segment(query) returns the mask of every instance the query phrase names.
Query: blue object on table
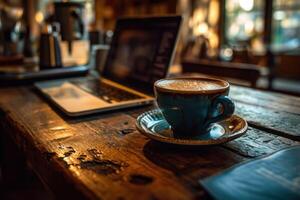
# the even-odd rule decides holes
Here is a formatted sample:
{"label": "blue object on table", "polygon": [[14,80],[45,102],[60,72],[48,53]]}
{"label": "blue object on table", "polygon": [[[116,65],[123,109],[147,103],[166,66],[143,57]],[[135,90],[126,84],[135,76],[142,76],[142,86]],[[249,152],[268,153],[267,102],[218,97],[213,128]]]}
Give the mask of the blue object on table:
{"label": "blue object on table", "polygon": [[290,147],[265,157],[237,165],[221,173],[203,180],[199,181],[204,187],[215,199],[230,200],[277,200],[281,199],[296,200],[300,200],[300,146]]}
{"label": "blue object on table", "polygon": [[[228,97],[230,85],[227,81],[211,78],[189,77],[180,77],[176,78],[170,78],[158,80],[154,84],[156,100],[158,105],[162,112],[165,119],[169,123],[174,134],[177,138],[185,138],[194,137],[208,132],[208,130],[212,124],[223,120],[230,117],[234,112],[235,106],[232,100]],[[159,86],[160,82],[169,81],[183,81],[185,80],[190,80],[199,82],[214,83],[218,85],[217,88],[206,90],[203,89],[195,91],[167,89]]]}

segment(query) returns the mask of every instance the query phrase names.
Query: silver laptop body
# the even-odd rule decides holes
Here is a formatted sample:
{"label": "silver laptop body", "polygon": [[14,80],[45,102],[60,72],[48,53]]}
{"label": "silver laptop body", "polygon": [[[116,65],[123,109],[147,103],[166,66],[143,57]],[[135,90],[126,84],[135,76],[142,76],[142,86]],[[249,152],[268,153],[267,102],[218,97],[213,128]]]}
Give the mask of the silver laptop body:
{"label": "silver laptop body", "polygon": [[117,21],[114,34],[104,67],[101,73],[101,78],[94,77],[48,81],[39,82],[35,83],[36,88],[62,111],[69,116],[79,116],[118,109],[149,104],[153,102],[153,83],[157,80],[166,77],[168,70],[174,54],[181,23],[181,16],[167,16],[165,17],[122,18]]}

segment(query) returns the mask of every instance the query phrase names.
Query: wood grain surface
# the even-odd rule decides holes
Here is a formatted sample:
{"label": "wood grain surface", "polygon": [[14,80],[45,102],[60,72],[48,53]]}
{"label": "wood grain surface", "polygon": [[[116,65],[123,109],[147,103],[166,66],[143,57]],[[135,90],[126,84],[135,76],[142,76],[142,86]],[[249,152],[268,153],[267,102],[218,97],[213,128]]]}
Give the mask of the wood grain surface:
{"label": "wood grain surface", "polygon": [[245,135],[229,143],[217,146],[201,147],[181,147],[159,143],[146,138],[135,129],[135,119],[141,113],[154,107],[151,106],[129,109],[79,118],[68,118],[50,105],[31,87],[22,87],[4,88],[0,89],[0,114],[1,134],[5,134],[12,138],[26,157],[27,161],[39,177],[52,191],[57,198],[92,199],[209,199],[209,197],[198,183],[199,179],[215,174],[237,163],[272,153],[278,150],[295,145],[299,145],[300,135],[300,98],[260,91],[242,87],[232,86],[231,95],[236,104],[236,113],[246,119],[250,125],[249,129]]}

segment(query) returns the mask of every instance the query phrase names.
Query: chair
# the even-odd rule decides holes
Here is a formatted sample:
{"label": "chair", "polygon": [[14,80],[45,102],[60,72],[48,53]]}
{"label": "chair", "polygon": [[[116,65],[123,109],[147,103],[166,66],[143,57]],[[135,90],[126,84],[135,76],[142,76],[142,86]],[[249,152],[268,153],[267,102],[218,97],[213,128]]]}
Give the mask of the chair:
{"label": "chair", "polygon": [[[257,65],[240,63],[234,63],[218,61],[203,60],[195,59],[190,59],[186,60],[183,60],[181,64],[182,66],[182,72],[185,73],[199,73],[223,78],[229,81],[230,82],[232,82],[243,85],[242,82],[246,82],[251,85],[250,86],[255,88],[256,86],[257,81],[261,74],[260,69]],[[238,80],[238,82],[234,81],[230,81],[231,79]]]}

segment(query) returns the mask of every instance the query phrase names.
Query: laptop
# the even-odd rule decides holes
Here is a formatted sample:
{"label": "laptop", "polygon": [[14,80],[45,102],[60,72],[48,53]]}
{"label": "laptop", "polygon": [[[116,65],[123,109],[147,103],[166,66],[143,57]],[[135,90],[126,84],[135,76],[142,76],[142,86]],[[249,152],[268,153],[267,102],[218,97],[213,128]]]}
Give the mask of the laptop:
{"label": "laptop", "polygon": [[176,45],[182,19],[181,16],[166,16],[162,17],[124,18],[117,20],[115,30],[105,63],[99,77],[87,77],[79,79],[70,79],[51,81],[38,82],[34,84],[38,90],[68,116],[79,116],[96,113],[137,106],[150,104],[154,101],[153,89],[153,85],[155,81],[166,77],[170,63],[171,63]]}

